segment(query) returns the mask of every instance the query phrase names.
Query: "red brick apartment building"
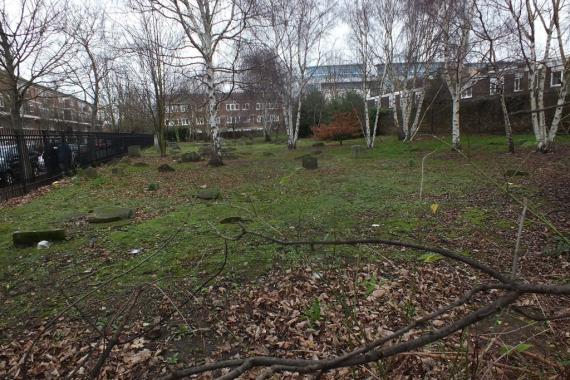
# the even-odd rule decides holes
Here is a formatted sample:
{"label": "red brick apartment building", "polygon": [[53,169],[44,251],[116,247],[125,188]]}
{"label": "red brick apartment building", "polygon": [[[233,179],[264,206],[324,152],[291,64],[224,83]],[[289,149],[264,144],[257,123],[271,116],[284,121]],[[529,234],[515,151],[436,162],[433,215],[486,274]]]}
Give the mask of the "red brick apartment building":
{"label": "red brick apartment building", "polygon": [[[254,132],[263,131],[264,121],[273,128],[278,127],[282,122],[282,109],[281,104],[276,101],[272,102],[265,102],[253,95],[237,92],[228,96],[219,106],[219,113],[218,111],[219,122],[223,130],[229,130],[243,132]],[[168,103],[166,111],[166,125],[170,127],[178,126],[192,128],[201,134],[207,127],[207,98],[202,95],[183,95],[173,97]]]}
{"label": "red brick apartment building", "polygon": [[[67,131],[71,130],[76,131],[91,131],[91,104],[74,96],[66,94],[50,88],[38,85],[32,85],[29,89],[27,95],[27,99],[23,106],[22,113],[23,129],[36,129]],[[10,99],[7,93],[0,88],[0,128],[11,128],[10,111]],[[103,125],[103,120],[99,117],[97,130],[100,130]]]}

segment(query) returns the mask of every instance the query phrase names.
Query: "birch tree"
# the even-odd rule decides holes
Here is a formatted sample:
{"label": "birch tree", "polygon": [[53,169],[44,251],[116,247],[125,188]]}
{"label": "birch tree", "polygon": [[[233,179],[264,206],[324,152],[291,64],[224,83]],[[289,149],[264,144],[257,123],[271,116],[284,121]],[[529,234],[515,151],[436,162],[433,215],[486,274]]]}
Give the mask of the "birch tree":
{"label": "birch tree", "polygon": [[207,113],[208,126],[211,138],[211,151],[209,164],[215,166],[223,165],[222,156],[222,140],[218,113],[220,104],[233,89],[235,77],[238,73],[235,64],[241,51],[243,34],[251,17],[252,2],[245,0],[149,0],[152,7],[158,10],[164,16],[171,20],[177,21],[182,27],[189,47],[197,54],[188,58],[188,64],[196,64],[200,66],[199,72],[203,79],[208,98]]}
{"label": "birch tree", "polygon": [[261,0],[258,4],[258,27],[254,30],[254,34],[259,42],[273,53],[277,59],[279,66],[283,68],[283,85],[280,92],[283,108],[283,117],[288,138],[288,149],[296,149],[299,131],[302,103],[311,75],[307,69],[310,64],[318,65],[322,54],[321,43],[332,22],[332,13],[333,7],[327,0],[300,0],[296,1],[282,0]]}
{"label": "birch tree", "polygon": [[513,70],[512,62],[515,56],[512,53],[512,46],[516,45],[513,36],[512,29],[509,24],[510,20],[505,17],[505,12],[492,1],[484,1],[480,0],[475,4],[476,14],[476,21],[474,24],[474,32],[480,43],[480,52],[482,62],[487,64],[489,68],[489,79],[495,81],[496,96],[498,95],[502,111],[508,152],[515,153],[511,123],[504,88],[504,81],[505,75],[511,73]]}
{"label": "birch tree", "polygon": [[373,149],[376,135],[377,125],[371,127],[369,115],[369,104],[368,99],[371,95],[371,81],[375,72],[374,63],[374,48],[376,44],[375,38],[376,30],[376,24],[374,2],[371,0],[346,0],[344,9],[350,29],[350,42],[354,44],[355,53],[360,71],[362,82],[362,86],[361,90],[364,103],[364,115],[363,120],[359,119],[366,143],[368,149]]}
{"label": "birch tree", "polygon": [[403,133],[404,141],[412,141],[419,129],[425,95],[425,87],[429,78],[432,73],[434,60],[437,50],[438,37],[436,25],[430,3],[410,0],[401,2],[394,2],[383,12],[393,12],[400,25],[398,29],[397,41],[393,55],[400,64],[396,65],[390,65],[389,76],[393,91],[399,94],[394,111],[396,125],[400,126]]}
{"label": "birch tree", "polygon": [[[563,108],[568,91],[570,71],[570,61],[566,55],[566,45],[570,34],[568,18],[563,16],[567,5],[564,0],[503,0],[506,8],[511,16],[515,26],[514,30],[520,47],[520,52],[527,69],[530,97],[530,107],[532,128],[537,142],[537,150],[544,153],[552,151],[562,116]],[[544,94],[547,71],[547,65],[556,61],[560,61],[561,81],[557,94],[556,106],[554,114],[548,126],[545,110]]]}
{"label": "birch tree", "polygon": [[437,7],[437,14],[439,21],[439,30],[441,41],[441,54],[443,61],[443,75],[452,99],[452,146],[454,150],[461,150],[460,131],[460,103],[463,92],[469,89],[472,85],[471,80],[473,76],[477,74],[476,70],[470,70],[466,64],[472,47],[471,40],[472,23],[474,16],[474,0],[470,0],[466,2],[460,2],[453,0],[442,0]]}
{"label": "birch tree", "polygon": [[92,132],[97,129],[98,117],[103,89],[103,84],[112,69],[112,64],[115,49],[111,48],[107,33],[108,16],[103,8],[86,2],[80,6],[70,7],[66,16],[68,20],[65,32],[78,48],[66,63],[67,80],[72,87],[80,90],[85,100],[91,104],[91,110],[90,123]]}
{"label": "birch tree", "polygon": [[180,47],[181,35],[177,34],[175,28],[171,28],[159,14],[153,10],[136,9],[137,13],[137,20],[135,25],[128,30],[127,50],[134,54],[136,61],[139,65],[133,65],[141,88],[144,95],[144,103],[147,113],[151,116],[155,135],[155,144],[163,158],[166,154],[166,142],[165,138],[167,97],[172,94],[175,84],[175,69],[177,65],[178,53]]}

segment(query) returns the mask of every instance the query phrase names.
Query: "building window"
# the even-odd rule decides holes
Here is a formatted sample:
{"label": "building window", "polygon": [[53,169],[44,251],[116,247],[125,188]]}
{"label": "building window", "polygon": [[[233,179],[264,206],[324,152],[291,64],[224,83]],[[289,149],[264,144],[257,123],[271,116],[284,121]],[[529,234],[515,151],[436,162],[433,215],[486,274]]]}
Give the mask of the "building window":
{"label": "building window", "polygon": [[270,116],[270,121],[273,122],[278,122],[279,120],[279,115],[273,114],[271,115]]}
{"label": "building window", "polygon": [[240,109],[239,104],[233,103],[229,103],[227,104],[226,105],[226,111],[236,111]]}
{"label": "building window", "polygon": [[199,125],[204,125],[204,119],[203,117],[199,117],[197,118],[196,119],[196,124]]}
{"label": "building window", "polygon": [[518,92],[522,91],[522,86],[523,74],[521,73],[517,73],[516,75],[515,73],[514,83],[514,87],[513,85],[514,91],[514,92]]}
{"label": "building window", "polygon": [[261,115],[257,115],[256,119],[257,123],[262,123],[263,121],[263,116]]}
{"label": "building window", "polygon": [[227,124],[238,124],[240,119],[239,116],[228,116],[227,119]]}
{"label": "building window", "polygon": [[472,98],[473,94],[472,87],[469,87],[465,89],[461,92],[461,98],[464,99]]}
{"label": "building window", "polygon": [[261,103],[256,103],[256,110],[261,110]]}
{"label": "building window", "polygon": [[552,70],[551,73],[551,84],[550,82],[551,87],[559,87],[562,85],[563,75],[563,71],[561,70],[555,70],[557,71]]}
{"label": "building window", "polygon": [[186,112],[186,105],[180,105],[180,112]]}
{"label": "building window", "polygon": [[182,119],[182,124],[183,126],[187,126],[188,124],[188,119]]}
{"label": "building window", "polygon": [[499,79],[495,77],[491,77],[490,80],[489,85],[490,83],[489,91],[490,95],[496,95],[499,91]]}
{"label": "building window", "polygon": [[269,109],[274,109],[275,108],[275,104],[273,103],[269,103],[268,106]]}
{"label": "building window", "polygon": [[245,103],[244,105],[243,103],[243,108],[241,109],[245,110],[249,110],[250,109],[250,105],[249,103]]}

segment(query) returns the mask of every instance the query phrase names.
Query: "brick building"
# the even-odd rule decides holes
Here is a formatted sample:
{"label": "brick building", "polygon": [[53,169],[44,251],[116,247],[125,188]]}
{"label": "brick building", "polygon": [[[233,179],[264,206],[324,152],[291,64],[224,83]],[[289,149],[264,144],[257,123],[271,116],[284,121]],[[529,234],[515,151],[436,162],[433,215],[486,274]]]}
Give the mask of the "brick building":
{"label": "brick building", "polygon": [[[38,129],[68,131],[68,130],[81,131],[91,131],[91,104],[71,95],[60,92],[41,85],[32,85],[27,92],[27,99],[22,108],[22,120],[24,129]],[[0,83],[0,128],[11,128],[10,111],[10,98],[6,91],[3,91]],[[103,117],[98,117],[98,131],[102,128],[104,124]]]}
{"label": "brick building", "polygon": [[[282,108],[279,102],[263,102],[254,95],[241,92],[234,92],[220,103],[218,113],[219,122],[222,130],[249,133],[254,133],[263,131],[264,122],[273,129],[279,127],[282,122]],[[171,97],[166,108],[166,127],[183,127],[192,129],[195,133],[202,134],[207,130],[207,98],[203,95],[190,94]]]}

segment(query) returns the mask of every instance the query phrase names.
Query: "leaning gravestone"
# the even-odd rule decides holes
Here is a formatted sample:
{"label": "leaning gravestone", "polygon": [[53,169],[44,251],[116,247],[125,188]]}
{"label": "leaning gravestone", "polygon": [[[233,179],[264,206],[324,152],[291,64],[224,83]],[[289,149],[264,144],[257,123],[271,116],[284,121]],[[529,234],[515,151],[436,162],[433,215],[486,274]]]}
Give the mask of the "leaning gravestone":
{"label": "leaning gravestone", "polygon": [[174,168],[167,164],[163,164],[158,167],[158,171],[162,173],[169,172],[174,172],[175,170]]}
{"label": "leaning gravestone", "polygon": [[196,195],[197,198],[204,200],[214,200],[219,198],[221,194],[220,190],[215,188],[211,189],[208,189],[200,190]]}
{"label": "leaning gravestone", "polygon": [[355,145],[351,147],[351,154],[352,158],[363,158],[365,155],[365,150],[363,146],[359,145]]}
{"label": "leaning gravestone", "polygon": [[302,164],[303,168],[310,170],[313,170],[318,168],[318,162],[317,158],[309,156],[306,156],[302,158]]}
{"label": "leaning gravestone", "polygon": [[101,207],[95,208],[92,214],[88,216],[88,222],[93,223],[106,223],[129,219],[134,215],[133,209],[121,207],[107,206],[109,207]]}
{"label": "leaning gravestone", "polygon": [[139,145],[130,145],[132,146],[128,146],[128,156],[131,157],[141,157],[141,149]]}
{"label": "leaning gravestone", "polygon": [[92,167],[88,167],[84,169],[81,174],[83,177],[93,179],[98,177],[98,173],[96,169]]}
{"label": "leaning gravestone", "polygon": [[65,230],[61,229],[49,229],[45,230],[25,231],[18,231],[14,232],[12,236],[13,242],[15,246],[29,246],[34,245],[38,242],[43,241],[49,241],[49,242],[65,240]]}
{"label": "leaning gravestone", "polygon": [[198,162],[202,159],[199,153],[195,152],[189,152],[183,154],[180,159],[180,162],[184,163],[189,162]]}

